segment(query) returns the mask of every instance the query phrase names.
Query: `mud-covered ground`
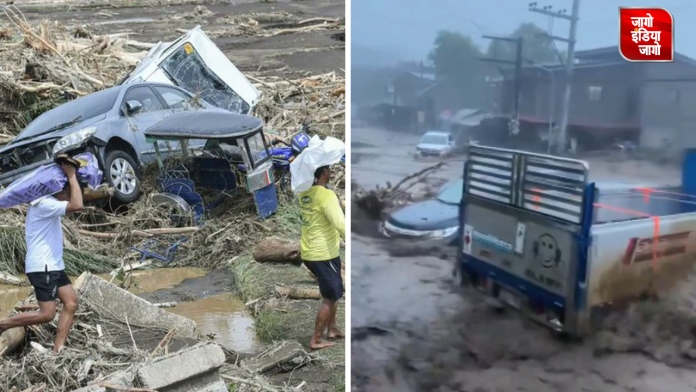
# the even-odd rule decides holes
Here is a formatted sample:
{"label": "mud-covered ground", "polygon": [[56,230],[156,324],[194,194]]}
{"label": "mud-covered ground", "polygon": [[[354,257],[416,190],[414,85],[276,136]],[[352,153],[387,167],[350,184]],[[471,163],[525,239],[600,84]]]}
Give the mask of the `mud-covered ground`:
{"label": "mud-covered ground", "polygon": [[[182,1],[159,2],[155,1],[117,1],[112,5],[101,5],[101,1],[89,2],[78,0],[56,2],[44,1],[31,1],[29,6],[14,2],[29,21],[46,19],[72,26],[83,26],[95,34],[132,32],[130,39],[145,42],[171,41],[181,35],[180,29],[188,30],[199,25],[212,36],[215,43],[242,72],[255,72],[292,78],[335,71],[340,74],[345,67],[345,46],[339,31],[331,30],[279,35],[271,37],[217,35],[232,26],[225,17],[232,16],[286,12],[300,20],[315,18],[339,19],[345,17],[345,0],[301,0],[269,1],[247,0],[225,1],[197,1],[198,5],[192,4],[180,5]],[[210,14],[195,16],[194,9],[199,5],[206,7]],[[268,25],[261,22],[266,27],[284,28],[282,19]]]}
{"label": "mud-covered ground", "polygon": [[[689,358],[694,356],[690,329],[695,319],[693,285],[689,280],[658,302],[640,303],[608,319],[604,330],[582,343],[564,341],[534,323],[524,321],[514,312],[500,310],[471,290],[459,287],[452,274],[455,249],[431,251],[431,256],[414,251],[410,257],[394,257],[394,249],[407,249],[414,245],[352,234],[352,383],[354,391],[440,391],[501,392],[524,391],[536,392],[621,391],[651,392],[696,390],[696,363]],[[353,180],[368,188],[389,181],[393,182],[430,164],[410,157],[418,138],[374,129],[353,129]],[[638,165],[634,163],[617,167],[605,162],[589,162],[594,179],[637,178]],[[678,169],[642,164],[640,180],[667,182],[676,179]],[[455,159],[438,175],[453,179],[462,174],[463,159]]]}

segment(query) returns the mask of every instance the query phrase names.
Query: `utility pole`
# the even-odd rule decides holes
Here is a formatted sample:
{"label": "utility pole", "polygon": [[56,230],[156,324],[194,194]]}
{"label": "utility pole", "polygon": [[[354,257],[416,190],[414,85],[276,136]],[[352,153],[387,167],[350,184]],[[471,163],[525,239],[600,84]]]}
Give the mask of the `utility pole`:
{"label": "utility pole", "polygon": [[[496,41],[503,41],[513,43],[516,45],[516,56],[515,61],[506,60],[491,58],[481,58],[482,61],[504,64],[514,65],[515,69],[514,78],[514,84],[513,121],[510,130],[512,134],[516,134],[519,129],[513,129],[513,126],[517,127],[519,116],[519,109],[521,93],[522,77],[522,64],[523,60],[522,56],[523,50],[523,38],[519,37],[515,38],[511,37],[501,37],[484,35],[483,38],[490,39]],[[502,71],[499,67],[499,70],[502,74]]]}
{"label": "utility pole", "polygon": [[568,43],[567,57],[565,62],[566,78],[565,88],[561,108],[561,120],[557,148],[559,154],[565,154],[567,147],[567,128],[572,87],[572,78],[577,30],[577,25],[579,18],[579,10],[580,0],[573,0],[571,15],[567,15],[565,10],[561,10],[557,12],[551,10],[551,6],[547,6],[540,8],[537,7],[537,2],[529,3],[529,11],[557,18],[568,20],[570,23],[569,37],[565,38],[553,36],[548,36],[547,38]]}

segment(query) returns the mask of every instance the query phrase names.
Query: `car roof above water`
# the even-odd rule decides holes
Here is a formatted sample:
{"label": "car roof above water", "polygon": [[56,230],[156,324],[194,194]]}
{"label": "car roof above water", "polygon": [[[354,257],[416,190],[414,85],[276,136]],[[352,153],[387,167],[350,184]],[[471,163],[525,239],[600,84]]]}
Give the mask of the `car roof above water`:
{"label": "car roof above water", "polygon": [[428,135],[432,135],[447,136],[451,134],[450,132],[441,130],[429,130],[425,132],[423,136]]}

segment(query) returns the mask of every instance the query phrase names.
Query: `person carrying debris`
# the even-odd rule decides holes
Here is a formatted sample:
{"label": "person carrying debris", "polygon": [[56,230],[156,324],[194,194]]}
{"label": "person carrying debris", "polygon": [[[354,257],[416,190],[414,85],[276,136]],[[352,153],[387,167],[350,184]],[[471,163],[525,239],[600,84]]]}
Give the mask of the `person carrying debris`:
{"label": "person carrying debris", "polygon": [[75,165],[65,161],[60,164],[68,180],[63,190],[54,196],[47,196],[30,203],[25,224],[25,230],[27,250],[25,261],[26,274],[34,289],[39,307],[39,312],[25,312],[0,321],[0,335],[8,329],[52,322],[57,310],[56,298],[63,304],[53,349],[57,354],[63,348],[69,331],[73,323],[78,304],[76,293],[69,278],[64,271],[63,252],[63,236],[61,222],[61,216],[83,210],[83,199],[82,190],[77,178]]}
{"label": "person carrying debris", "polygon": [[345,217],[338,198],[335,193],[327,188],[331,174],[330,166],[322,166],[315,171],[314,178],[314,185],[307,191],[300,193],[299,198],[302,215],[301,242],[301,257],[305,266],[317,277],[322,300],[316,319],[315,330],[310,343],[310,349],[317,350],[332,346],[334,343],[322,341],[323,332],[327,329],[327,338],[331,340],[345,337],[344,333],[337,328],[336,319],[338,308],[338,301],[342,298],[344,289],[341,275],[340,238],[345,239]]}
{"label": "person carrying debris", "polygon": [[344,333],[336,325],[338,302],[343,296],[344,288],[341,274],[340,243],[341,238],[345,240],[345,215],[336,193],[328,188],[331,175],[330,165],[340,162],[345,153],[345,146],[342,141],[329,137],[322,141],[318,136],[314,136],[306,147],[290,165],[292,190],[298,195],[302,218],[300,253],[304,264],[317,278],[322,299],[316,319],[314,332],[310,342],[310,349],[317,350],[330,347],[335,343],[323,341],[324,331],[327,331],[327,338],[331,340],[345,337]]}

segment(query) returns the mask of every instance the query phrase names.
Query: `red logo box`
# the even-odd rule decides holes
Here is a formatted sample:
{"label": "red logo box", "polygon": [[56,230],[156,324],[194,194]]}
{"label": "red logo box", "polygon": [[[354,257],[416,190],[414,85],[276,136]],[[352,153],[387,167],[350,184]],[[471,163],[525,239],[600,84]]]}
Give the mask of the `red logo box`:
{"label": "red logo box", "polygon": [[626,60],[632,62],[674,62],[674,21],[671,13],[664,8],[651,8],[619,7],[619,51]]}

